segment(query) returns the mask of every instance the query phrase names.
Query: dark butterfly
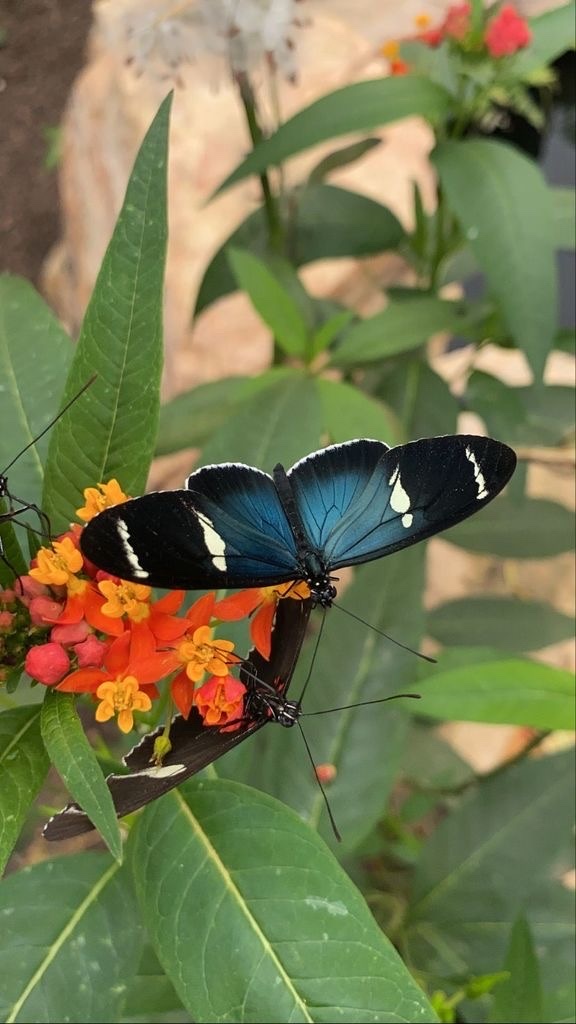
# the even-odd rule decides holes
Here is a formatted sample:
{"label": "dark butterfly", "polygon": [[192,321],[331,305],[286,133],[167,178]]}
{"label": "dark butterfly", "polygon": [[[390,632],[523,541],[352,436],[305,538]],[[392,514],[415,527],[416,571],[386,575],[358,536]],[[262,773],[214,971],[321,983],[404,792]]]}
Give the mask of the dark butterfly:
{"label": "dark butterfly", "polygon": [[329,606],[336,594],[332,574],[341,567],[355,565],[387,555],[440,532],[470,516],[496,497],[511,477],[517,460],[509,446],[489,438],[467,435],[450,435],[414,441],[394,448],[375,440],[356,440],[324,448],[305,457],[286,472],[279,464],[271,476],[253,467],[232,463],[205,467],[191,474],[185,489],[152,493],[103,511],[84,528],[80,542],[84,555],[99,567],[118,577],[170,589],[195,589],[256,587],[297,580],[309,583],[314,604]]}
{"label": "dark butterfly", "polygon": [[[312,600],[283,599],[278,605],[272,636],[270,660],[266,660],[256,650],[252,650],[240,670],[240,679],[246,687],[243,717],[239,728],[231,732],[216,726],[205,726],[197,709],[193,706],[188,720],[178,715],[170,726],[171,749],[159,765],[153,764],[155,739],[164,732],[163,727],[148,735],[123,758],[129,774],[111,774],[106,780],[113,799],[117,815],[121,817],[142,807],[174,788],[230,750],[269,722],[275,722],[287,727],[294,726],[300,714],[300,702],[285,700],[301,648],[312,606]],[[71,803],[47,822],[42,835],[48,840],[62,840],[92,830],[94,825],[77,803]]]}

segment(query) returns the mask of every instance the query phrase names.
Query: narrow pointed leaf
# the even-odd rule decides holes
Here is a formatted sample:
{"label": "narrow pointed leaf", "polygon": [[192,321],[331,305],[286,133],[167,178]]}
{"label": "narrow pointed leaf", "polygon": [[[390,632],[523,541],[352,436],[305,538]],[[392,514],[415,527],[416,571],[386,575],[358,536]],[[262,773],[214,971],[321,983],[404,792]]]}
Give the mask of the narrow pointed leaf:
{"label": "narrow pointed leaf", "polygon": [[86,853],[36,864],[10,876],[0,883],[0,915],[3,923],[0,935],[0,961],[5,969],[0,970],[0,1017],[8,1024],[49,1024],[56,1021],[98,1022],[118,1020],[125,1000],[128,984],[138,966],[142,942],[141,928],[128,877],[106,854]]}
{"label": "narrow pointed leaf", "polygon": [[19,835],[29,809],[43,782],[50,764],[40,735],[40,708],[36,706],[24,706],[4,711],[0,715],[0,873],[2,873]]}
{"label": "narrow pointed leaf", "polygon": [[507,1024],[512,1021],[522,1024],[544,1024],[540,971],[530,927],[523,914],[515,921],[512,929],[509,947],[504,965],[510,976],[495,989],[493,1006],[489,1018],[490,1024]]}
{"label": "narrow pointed leaf", "polygon": [[543,603],[506,597],[494,596],[466,598],[448,602],[434,609],[428,616],[428,630],[433,637],[446,645],[487,645],[509,651],[533,651],[572,637],[574,632],[574,623],[572,618]]}
{"label": "narrow pointed leaf", "polygon": [[159,408],[159,389],[162,360],[162,300],[166,239],[166,176],[168,129],[171,96],[162,104],[142,144],[128,184],[125,199],[107,251],[83,323],[64,397],[68,399],[96,372],[96,381],[53,430],[46,470],[44,506],[51,518],[55,533],[66,528],[82,498],[82,489],[116,476],[127,493],[137,494],[143,490],[155,445]]}
{"label": "narrow pointed leaf", "polygon": [[557,297],[555,251],[554,207],[551,194],[538,168],[514,147],[490,139],[440,143],[432,157],[448,202],[458,219],[465,235],[486,277],[490,291],[498,300],[507,326],[518,346],[524,351],[537,379],[541,378],[546,358],[552,346],[556,327]]}
{"label": "narrow pointed leaf", "polygon": [[307,1022],[316,1021],[373,1022],[434,1021],[434,1013],[390,943],[380,931],[364,901],[319,837],[278,801],[235,783],[218,781],[190,783],[149,808],[130,837],[130,862],[145,923],[159,958],[193,1019],[205,1022]]}
{"label": "narrow pointed leaf", "polygon": [[272,165],[276,165],[318,143],[353,132],[369,131],[379,126],[408,116],[419,115],[433,122],[447,115],[451,105],[451,98],[445,90],[426,79],[415,76],[384,78],[352,84],[322,97],[284,123],[272,136],[256,147],[222,184],[217,191],[222,191],[251,174],[258,173]]}
{"label": "narrow pointed leaf", "polygon": [[85,734],[78,716],[73,695],[48,690],[42,708],[42,736],[49,755],[75,801],[79,803],[91,819],[117,861],[122,861],[122,842],[112,799],[94,752]]}
{"label": "narrow pointed leaf", "polygon": [[279,280],[262,261],[247,251],[233,248],[228,251],[228,258],[239,286],[248,296],[256,311],[271,331],[273,335],[286,354],[294,356],[303,356],[307,347],[308,335],[307,326],[295,301]]}
{"label": "narrow pointed leaf", "polygon": [[511,659],[453,669],[446,672],[435,672],[422,683],[422,700],[417,709],[425,716],[441,719],[522,725],[544,730],[558,729],[571,730],[575,728],[574,680],[571,673],[544,664],[516,659]]}
{"label": "narrow pointed leaf", "polygon": [[445,533],[444,539],[466,550],[512,558],[542,558],[573,550],[575,545],[573,513],[564,506],[544,499],[527,498],[521,503],[516,502],[506,493],[486,508],[481,515],[472,517]]}

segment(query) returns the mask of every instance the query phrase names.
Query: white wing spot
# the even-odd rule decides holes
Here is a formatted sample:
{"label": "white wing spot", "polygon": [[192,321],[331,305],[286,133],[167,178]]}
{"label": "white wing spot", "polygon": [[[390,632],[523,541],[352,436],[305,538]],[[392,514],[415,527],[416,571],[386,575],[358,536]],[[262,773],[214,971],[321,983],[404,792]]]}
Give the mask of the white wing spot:
{"label": "white wing spot", "polygon": [[137,556],[130,542],[130,534],[126,523],[123,519],[118,519],[116,524],[119,537],[126,557],[133,571],[134,575],[143,578],[147,578],[149,574],[140,564]]}
{"label": "white wing spot", "polygon": [[211,556],[214,567],[220,571],[225,572],[227,568],[225,553],[225,543],[221,536],[216,531],[212,522],[208,517],[196,510],[195,514],[198,521],[203,532],[204,542],[208,552]]}
{"label": "white wing spot", "polygon": [[[389,481],[389,485],[393,487],[390,502],[391,507],[395,512],[404,513],[408,512],[410,508],[410,500],[409,496],[402,486],[400,474],[400,468],[398,464]],[[403,525],[410,525],[410,523],[407,524],[403,522]]]}
{"label": "white wing spot", "polygon": [[174,765],[154,766],[131,774],[131,776],[122,776],[122,778],[128,778],[136,776],[142,776],[149,777],[153,779],[158,779],[169,778],[179,774],[186,770],[186,765],[182,764],[176,764]]}
{"label": "white wing spot", "polygon": [[409,528],[412,524],[413,520],[413,516],[411,513],[407,513],[402,516],[402,527]]}
{"label": "white wing spot", "polygon": [[486,487],[486,482],[474,453],[469,446],[465,450],[466,457],[471,464],[473,468],[475,480],[478,488],[478,492],[476,496],[477,500],[481,500],[489,496],[489,492]]}

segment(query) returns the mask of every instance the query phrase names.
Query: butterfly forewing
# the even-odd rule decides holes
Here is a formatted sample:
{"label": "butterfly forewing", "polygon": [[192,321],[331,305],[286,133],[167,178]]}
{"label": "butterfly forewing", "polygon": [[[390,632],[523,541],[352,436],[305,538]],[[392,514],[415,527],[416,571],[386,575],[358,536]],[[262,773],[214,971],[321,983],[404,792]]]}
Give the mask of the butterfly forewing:
{"label": "butterfly forewing", "polygon": [[[332,530],[324,535],[323,554],[328,570],[361,563],[384,556],[440,532],[470,516],[495,497],[501,491],[514,471],[516,457],[510,448],[488,438],[462,435],[423,439],[385,451],[375,462],[371,474],[366,469],[363,487],[346,506],[342,502]],[[338,493],[331,480],[338,475],[338,459],[334,460],[335,449],[327,449],[316,456],[312,478],[305,460],[291,471],[290,477],[305,524],[310,524],[309,507],[329,508]],[[350,444],[349,449],[375,443],[359,441]],[[300,477],[300,466],[308,472]],[[321,465],[326,455],[326,466]]]}
{"label": "butterfly forewing", "polygon": [[[129,770],[128,774],[111,774],[106,780],[118,817],[122,817],[139,809],[168,792],[233,748],[273,719],[268,713],[264,703],[258,700],[258,692],[270,689],[282,699],[286,695],[304,638],[312,604],[311,600],[303,601],[287,598],[279,602],[273,630],[270,659],[266,660],[253,649],[240,670],[240,677],[247,688],[246,708],[248,713],[238,729],[231,731],[224,728],[205,726],[195,706],[187,720],[178,715],[170,725],[171,749],[159,765],[154,764],[154,742],[164,731],[163,727],[149,734],[125,756],[124,763]],[[47,840],[63,840],[91,830],[95,827],[89,818],[77,804],[71,803],[47,822],[43,834]]]}

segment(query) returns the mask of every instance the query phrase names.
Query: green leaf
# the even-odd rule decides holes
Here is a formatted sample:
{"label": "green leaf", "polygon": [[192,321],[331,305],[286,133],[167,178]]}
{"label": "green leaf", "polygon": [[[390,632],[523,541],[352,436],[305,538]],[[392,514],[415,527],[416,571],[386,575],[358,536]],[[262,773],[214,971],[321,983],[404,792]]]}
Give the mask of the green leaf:
{"label": "green leaf", "polygon": [[321,327],[314,333],[311,344],[312,354],[317,355],[322,352],[331,345],[335,338],[345,330],[354,318],[354,313],[349,310],[345,310],[336,313],[323,323]]}
{"label": "green leaf", "polygon": [[574,250],[576,243],[576,194],[573,188],[553,187],[551,192],[555,218],[556,236],[556,244],[559,249],[568,250]]}
{"label": "green leaf", "polygon": [[333,171],[348,166],[359,159],[374,148],[381,145],[382,140],[377,137],[370,137],[335,150],[320,160],[310,173],[308,179],[308,184],[319,184]]}
{"label": "green leaf", "polygon": [[245,397],[246,383],[251,379],[244,377],[231,377],[199,385],[189,391],[180,394],[161,406],[158,435],[155,452],[156,456],[166,455],[189,447],[200,446],[206,442],[216,430],[224,424],[240,400]]}
{"label": "green leaf", "polygon": [[[419,790],[459,788],[471,783],[475,777],[472,767],[446,742],[442,738],[435,729],[416,720],[412,724],[408,737],[402,761],[401,770],[403,776],[417,785]],[[426,684],[417,688],[426,695]]]}
{"label": "green leaf", "polygon": [[[344,189],[328,185],[310,185],[296,191],[290,198],[290,216],[288,226],[291,260],[296,268],[318,259],[352,256],[361,257],[397,247],[405,234],[401,224],[388,208],[369,198]],[[252,213],[233,233],[212,259],[202,280],[196,301],[195,316],[217,299],[236,290],[236,283],[226,256],[227,250],[231,247],[246,249],[265,259],[269,259],[267,222],[264,209],[260,208]]]}
{"label": "green leaf", "polygon": [[402,433],[400,425],[394,413],[384,404],[372,398],[350,384],[319,377],[316,382],[322,410],[323,425],[331,443],[341,443],[359,437],[372,437],[393,446],[402,440]]}
{"label": "green leaf", "polygon": [[127,189],[125,199],[86,313],[64,396],[68,399],[96,372],[97,379],[88,391],[57,424],[52,434],[46,471],[44,506],[51,518],[55,534],[67,526],[81,500],[83,488],[116,476],[126,493],[139,494],[144,488],[155,443],[159,406],[159,390],[162,365],[162,300],[166,237],[166,173],[168,129],[171,95],[163,102],[141,146]]}
{"label": "green leaf", "polygon": [[[182,1005],[169,978],[165,974],[151,946],[145,945],[137,975],[132,979],[128,988],[124,1010],[123,1021],[126,1017],[157,1022],[160,1014],[178,1011],[184,1012]],[[188,1022],[188,1014],[184,1019]]]}
{"label": "green leaf", "polygon": [[319,446],[322,432],[321,408],[314,380],[300,371],[292,371],[244,401],[209,442],[202,452],[202,464],[209,464],[227,461],[239,461],[270,471],[278,461],[287,466]]}
{"label": "green leaf", "polygon": [[433,122],[445,117],[451,108],[451,98],[445,90],[426,79],[414,76],[384,78],[356,83],[337,90],[319,99],[284,123],[274,134],[256,147],[222,184],[217,191],[217,194],[249,175],[263,171],[269,166],[276,165],[318,143],[353,132],[363,132],[405,117],[419,115]]}
{"label": "green leaf", "polygon": [[[2,385],[0,408],[0,474],[19,452],[43,431],[57,412],[62,385],[73,355],[71,342],[46,304],[30,284],[21,278],[2,275],[0,279],[0,378]],[[48,437],[43,437],[19,458],[9,472],[10,491],[27,502],[40,504]]]}
{"label": "green leaf", "polygon": [[472,517],[445,533],[444,539],[464,549],[511,558],[544,558],[574,549],[574,515],[566,507],[544,499],[525,498],[520,504],[508,495],[502,495],[484,510],[481,515]]}
{"label": "green leaf", "polygon": [[489,973],[504,962],[512,921],[523,911],[529,919],[541,961],[548,958],[547,973],[555,961],[561,975],[554,978],[554,988],[568,984],[573,990],[573,971],[570,967],[573,932],[573,899],[559,880],[572,855],[574,767],[573,751],[564,754],[525,761],[482,782],[475,791],[470,791],[453,813],[444,819],[425,845],[414,875],[411,905],[407,916],[405,942],[413,967],[436,979],[467,979],[473,964],[474,974]]}
{"label": "green leaf", "polygon": [[0,773],[2,780],[0,788],[0,873],[2,873],[17,840],[31,804],[41,787],[49,767],[49,761],[40,736],[40,709],[36,706],[25,706],[0,712]]}
{"label": "green leaf", "polygon": [[122,842],[112,799],[94,752],[86,737],[76,710],[74,695],[48,690],[43,703],[41,721],[43,740],[49,755],[75,801],[79,803],[94,823],[116,860],[122,861]]}
{"label": "green leaf", "polygon": [[524,77],[546,65],[550,64],[558,57],[570,49],[574,49],[574,37],[575,7],[574,3],[567,3],[529,19],[529,23],[532,34],[532,39],[529,47],[514,56],[514,73]]}
{"label": "green leaf", "polygon": [[0,1014],[3,1021],[42,1024],[58,1021],[117,1021],[125,999],[127,984],[137,968],[142,944],[141,926],[127,876],[106,854],[85,853],[36,864],[10,876],[0,883],[0,913],[3,923],[0,939],[0,958],[10,968],[0,972]]}
{"label": "green leaf", "polygon": [[[355,849],[383,816],[400,763],[414,701],[389,702],[317,715],[313,713],[414,690],[418,658],[374,632],[380,630],[402,643],[417,647],[422,630],[422,603],[424,546],[418,546],[358,570],[353,582],[327,616],[304,703],[304,713],[301,723],[315,762],[333,764],[338,773],[326,792],[342,839],[337,851]],[[315,827],[320,827],[327,841],[336,846],[327,818],[323,798],[297,731],[267,728],[234,755],[218,765],[219,774],[239,777],[287,802]],[[307,677],[316,640],[315,635],[300,657],[292,688],[297,696],[301,693]],[[365,621],[360,622],[345,613],[346,609]]]}
{"label": "green leaf", "polygon": [[4,500],[0,500],[0,549],[3,553],[6,561],[0,557],[0,585],[4,587],[13,585],[15,575],[22,575],[26,573],[28,567],[28,563],[23,554],[17,539],[14,527],[11,521],[2,522],[1,516],[8,512],[8,505]]}
{"label": "green leaf", "polygon": [[525,917],[521,915],[513,924],[509,946],[504,966],[511,976],[496,988],[493,1005],[489,1017],[490,1024],[507,1024],[512,1021],[522,1024],[544,1024],[540,971],[530,927]]}
{"label": "green leaf", "polygon": [[189,784],[149,808],[130,837],[131,864],[145,922],[159,958],[192,1018],[203,1022],[308,1021],[387,1022],[435,1020],[431,1008],[390,943],[380,931],[364,901],[320,839],[289,810],[271,798],[235,783],[219,780]]}
{"label": "green leaf", "polygon": [[440,143],[432,157],[448,202],[460,222],[462,229],[486,276],[490,290],[498,300],[508,329],[518,345],[525,353],[537,379],[541,378],[546,358],[552,346],[556,325],[556,280],[554,210],[550,192],[538,168],[514,147],[491,139]]}
{"label": "green leaf", "polygon": [[558,729],[573,730],[575,726],[574,682],[572,673],[535,662],[510,659],[441,672],[437,672],[427,678],[422,687],[422,699],[417,709],[425,716],[440,719],[522,725],[544,730]]}
{"label": "green leaf", "polygon": [[415,292],[413,298],[400,302],[392,302],[381,312],[365,319],[351,327],[331,354],[331,363],[336,366],[351,366],[386,358],[421,346],[434,334],[441,331],[461,334],[465,333],[467,320],[460,303],[443,300]]}
{"label": "green leaf", "polygon": [[575,416],[574,387],[554,386],[511,387],[489,374],[475,370],[469,377],[466,397],[467,405],[482,417],[491,433],[513,445],[518,444],[556,445],[573,433]]}
{"label": "green leaf", "polygon": [[573,620],[547,604],[514,598],[492,596],[463,598],[448,602],[434,609],[428,616],[428,630],[435,639],[446,645],[488,645],[508,651],[532,651],[569,638],[573,635]]}
{"label": "green leaf", "polygon": [[239,287],[246,292],[257,313],[271,330],[274,337],[287,355],[304,357],[308,344],[308,329],[296,302],[276,277],[262,261],[247,251],[231,248],[228,252],[228,258]]}
{"label": "green leaf", "polygon": [[377,394],[391,407],[398,417],[402,425],[404,435],[409,438],[433,436],[456,432],[459,406],[443,378],[433,371],[423,359],[414,357],[399,359],[397,366],[386,373],[377,386]]}

